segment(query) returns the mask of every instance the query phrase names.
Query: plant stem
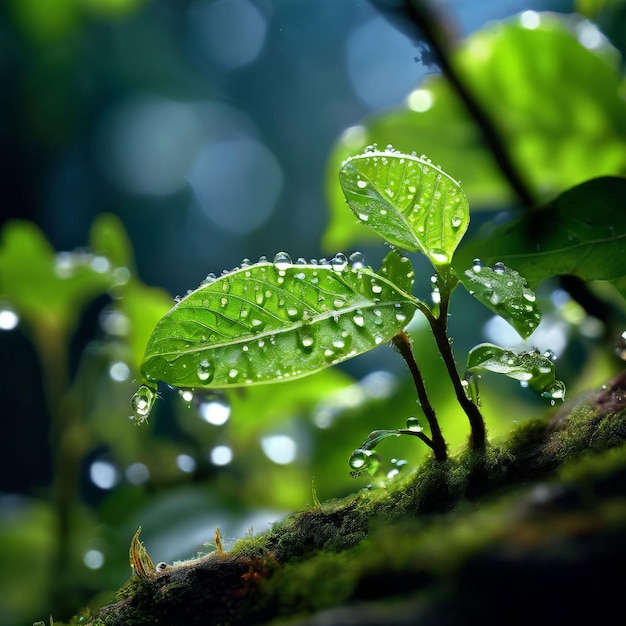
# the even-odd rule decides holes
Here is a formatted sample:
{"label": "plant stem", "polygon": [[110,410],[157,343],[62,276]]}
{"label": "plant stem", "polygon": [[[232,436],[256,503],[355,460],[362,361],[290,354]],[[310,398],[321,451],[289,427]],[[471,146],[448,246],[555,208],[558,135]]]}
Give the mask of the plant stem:
{"label": "plant stem", "polygon": [[426,315],[429,322],[439,351],[441,355],[453,386],[458,403],[466,414],[470,423],[470,449],[483,450],[486,446],[486,431],[484,419],[477,405],[467,396],[457,369],[447,330],[448,309],[451,293],[456,283],[449,281],[449,276],[445,270],[437,271],[441,297],[439,314],[436,318],[432,313]]}
{"label": "plant stem", "polygon": [[[414,381],[420,405],[429,425],[431,433],[431,447],[438,461],[443,461],[447,459],[447,445],[444,439],[439,426],[435,411],[430,403],[425,387],[423,378],[415,360],[411,345],[410,337],[403,331],[402,331],[392,338],[392,344],[396,347],[406,362]],[[419,437],[419,433],[410,433],[414,434]]]}
{"label": "plant stem", "polygon": [[404,0],[407,11],[413,21],[421,31],[421,35],[428,43],[439,67],[474,121],[501,172],[508,182],[517,197],[520,204],[525,207],[530,207],[535,204],[533,194],[510,157],[507,147],[495,125],[474,95],[464,82],[451,61],[445,38],[442,34],[445,30],[439,22],[437,15],[428,7],[427,3],[416,0]]}

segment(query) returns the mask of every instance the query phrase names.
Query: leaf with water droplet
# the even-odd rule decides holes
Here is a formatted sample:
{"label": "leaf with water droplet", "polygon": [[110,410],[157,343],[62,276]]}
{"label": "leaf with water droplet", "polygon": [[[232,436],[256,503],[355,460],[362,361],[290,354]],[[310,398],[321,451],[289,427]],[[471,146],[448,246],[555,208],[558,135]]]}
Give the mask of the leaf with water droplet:
{"label": "leaf with water droplet", "polygon": [[409,258],[400,254],[396,250],[392,250],[383,259],[381,267],[377,273],[391,281],[397,286],[407,293],[411,293],[415,276],[415,272],[412,264]]}
{"label": "leaf with water droplet", "polygon": [[421,251],[437,266],[450,264],[453,255],[469,224],[469,208],[467,199],[458,182],[424,158],[387,151],[379,152],[374,151],[348,158],[340,170],[340,180],[343,191],[350,207],[360,220],[391,244],[410,251]]}
{"label": "leaf with water droplet", "polygon": [[460,281],[468,291],[472,295],[483,304],[510,323],[524,339],[535,331],[541,319],[541,312],[537,305],[535,293],[529,288],[525,279],[516,271],[498,261],[493,267],[485,266],[476,259],[473,263],[471,268],[460,274]]}
{"label": "leaf with water droplet", "polygon": [[605,177],[588,181],[565,192],[546,205],[527,211],[507,222],[479,233],[459,250],[454,266],[459,272],[470,263],[473,256],[480,255],[486,263],[502,261],[525,276],[531,288],[554,276],[573,275],[585,281],[598,280],[620,281],[626,277],[626,256],[623,251],[626,240],[626,213],[623,199],[626,195],[626,180],[622,178]]}
{"label": "leaf with water droplet", "polygon": [[565,386],[563,382],[555,379],[555,366],[552,360],[535,349],[524,352],[514,352],[489,343],[484,343],[476,346],[469,352],[467,362],[467,372],[471,374],[485,370],[506,375],[523,383],[544,397],[563,400],[565,396]]}
{"label": "leaf with water droplet", "polygon": [[[184,298],[159,321],[148,343],[141,368],[145,380],[165,382],[178,387],[195,389],[229,387],[284,381],[302,377],[372,349],[397,334],[413,316],[419,302],[384,276],[375,273],[368,267],[353,268],[342,255],[337,263],[325,265],[292,264],[282,255],[277,263],[262,262],[234,271],[198,288]],[[261,303],[255,296],[260,292],[265,295]],[[228,290],[222,289],[227,280]]]}

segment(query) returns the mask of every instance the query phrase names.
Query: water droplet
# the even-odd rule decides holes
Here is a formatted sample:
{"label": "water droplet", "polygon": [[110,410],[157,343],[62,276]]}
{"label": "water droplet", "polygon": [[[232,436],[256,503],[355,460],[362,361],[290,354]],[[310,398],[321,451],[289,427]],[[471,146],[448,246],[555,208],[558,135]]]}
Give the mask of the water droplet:
{"label": "water droplet", "polygon": [[396,315],[395,316],[397,321],[402,323],[406,321],[407,317],[405,314],[401,313],[396,313]]}
{"label": "water droplet", "polygon": [[505,273],[506,269],[506,266],[501,262],[496,262],[494,266],[493,265],[494,272],[501,275]]}
{"label": "water droplet", "polygon": [[359,213],[358,216],[361,221],[367,222],[369,219],[369,215],[364,213]]}
{"label": "water droplet", "polygon": [[420,420],[419,419],[414,417],[411,417],[407,419],[406,423],[406,427],[407,429],[415,432],[419,432],[423,431],[423,427]]}
{"label": "water droplet", "polygon": [[357,312],[353,315],[352,320],[355,325],[362,328],[364,326],[365,322],[363,314],[359,311],[357,309]]}
{"label": "water droplet", "polygon": [[264,294],[262,290],[259,290],[258,286],[256,286],[255,289],[255,301],[257,305],[262,305],[264,302],[265,298]]}
{"label": "water droplet", "polygon": [[333,303],[336,308],[340,308],[344,306],[345,306],[346,302],[343,300],[339,299],[335,299]]}
{"label": "water droplet", "polygon": [[361,448],[354,450],[350,457],[349,462],[350,467],[355,470],[362,470],[366,468],[369,463],[371,457],[373,453],[369,450],[365,450]]}
{"label": "water droplet", "polygon": [[331,260],[331,265],[334,271],[342,271],[346,268],[348,261],[347,257],[342,253],[337,253]]}
{"label": "water droplet", "polygon": [[300,313],[298,309],[294,307],[291,307],[287,308],[286,312],[289,318],[293,320],[298,318],[300,317]]}
{"label": "water droplet", "polygon": [[357,183],[357,187],[362,189],[366,187],[367,187],[368,184],[367,181],[362,180],[358,180]]}
{"label": "water droplet", "polygon": [[235,379],[238,375],[239,373],[237,369],[233,368],[232,367],[229,371],[228,375],[230,379]]}
{"label": "water droplet", "polygon": [[530,302],[534,302],[536,301],[536,297],[534,293],[532,291],[528,290],[524,290],[522,295],[526,300]]}
{"label": "water droplet", "polygon": [[439,264],[449,263],[449,258],[448,254],[444,251],[440,249],[430,249],[429,254],[432,260]]}
{"label": "water droplet", "polygon": [[557,380],[549,387],[542,392],[541,396],[551,400],[554,405],[554,400],[564,400],[566,391],[564,383],[561,381]]}
{"label": "water droplet", "polygon": [[372,291],[374,294],[378,294],[382,293],[383,289],[381,285],[377,284],[372,278],[372,288],[371,286]]}
{"label": "water droplet", "polygon": [[481,271],[483,267],[483,265],[482,261],[478,258],[477,258],[473,260],[472,269],[473,271],[477,273]]}
{"label": "water droplet", "polygon": [[198,363],[197,370],[197,375],[198,379],[202,382],[209,382],[213,379],[214,370],[213,366],[206,359]]}
{"label": "water droplet", "polygon": [[291,257],[288,253],[284,252],[278,252],[275,256],[273,262],[274,266],[279,270],[284,270],[288,268],[292,263]]}
{"label": "water droplet", "polygon": [[253,318],[251,321],[252,328],[256,331],[259,331],[263,329],[265,325],[265,321],[259,319]]}
{"label": "water droplet", "polygon": [[215,274],[213,273],[209,273],[203,281],[202,280],[201,286],[205,286],[214,282],[217,278]]}
{"label": "water droplet", "polygon": [[350,255],[349,259],[352,269],[357,270],[363,268],[365,264],[365,260],[363,254],[357,251]]}
{"label": "water droplet", "polygon": [[314,338],[311,336],[306,335],[308,336],[302,336],[300,340],[301,345],[306,348],[309,348],[313,346],[314,342]]}
{"label": "water droplet", "polygon": [[140,418],[147,418],[156,399],[156,391],[152,388],[145,384],[140,386],[131,399],[131,405],[134,412]]}
{"label": "water droplet", "polygon": [[332,344],[335,348],[340,349],[344,348],[345,346],[345,341],[341,339],[334,339],[332,342]]}
{"label": "water droplet", "polygon": [[222,297],[220,300],[220,303],[222,307],[226,307],[228,303],[228,299],[226,297]]}
{"label": "water droplet", "polygon": [[458,228],[461,226],[462,222],[462,218],[459,216],[453,216],[451,220],[451,224],[453,228]]}

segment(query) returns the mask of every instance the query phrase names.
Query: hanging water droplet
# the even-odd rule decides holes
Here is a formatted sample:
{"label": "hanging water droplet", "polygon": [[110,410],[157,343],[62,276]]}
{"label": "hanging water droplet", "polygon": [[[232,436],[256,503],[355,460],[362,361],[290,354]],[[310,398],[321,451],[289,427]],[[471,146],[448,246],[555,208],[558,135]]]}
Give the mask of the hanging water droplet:
{"label": "hanging water droplet", "polygon": [[275,256],[273,262],[274,266],[279,270],[284,270],[288,268],[292,263],[291,257],[288,253],[284,252],[278,252]]}
{"label": "hanging water droplet", "polygon": [[354,470],[362,470],[366,468],[372,456],[372,451],[371,450],[358,449],[354,450],[350,457],[349,462],[350,467]]}
{"label": "hanging water droplet", "polygon": [[409,417],[406,422],[406,428],[411,431],[418,432],[423,431],[423,427],[419,419],[414,417]]}
{"label": "hanging water droplet", "polygon": [[197,370],[197,375],[198,379],[202,382],[209,382],[213,379],[214,370],[213,366],[206,359],[198,363]]}
{"label": "hanging water droplet", "polygon": [[156,390],[145,384],[140,386],[131,399],[131,405],[134,412],[140,418],[147,418],[156,399]]}
{"label": "hanging water droplet", "polygon": [[357,251],[350,255],[349,261],[353,270],[357,270],[363,268],[365,264],[365,260],[363,254]]}
{"label": "hanging water droplet", "polygon": [[562,381],[556,380],[551,386],[543,391],[541,395],[543,397],[551,400],[553,405],[555,400],[564,400],[566,391],[564,383]]}

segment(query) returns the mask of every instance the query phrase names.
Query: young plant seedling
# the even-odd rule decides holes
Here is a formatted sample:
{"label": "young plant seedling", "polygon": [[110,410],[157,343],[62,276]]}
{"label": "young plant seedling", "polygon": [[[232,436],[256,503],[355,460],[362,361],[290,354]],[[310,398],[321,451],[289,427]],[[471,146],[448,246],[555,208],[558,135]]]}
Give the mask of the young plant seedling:
{"label": "young plant seedling", "polygon": [[[501,373],[522,382],[553,402],[564,397],[565,385],[556,379],[551,355],[533,351],[517,353],[486,343],[471,349],[464,378],[459,375],[447,330],[450,299],[455,288],[461,283],[475,298],[509,322],[524,339],[536,329],[541,317],[535,296],[519,273],[499,262],[490,268],[478,261],[459,274],[452,267],[453,256],[469,225],[469,203],[458,182],[425,157],[399,153],[390,148],[380,151],[374,146],[344,162],[340,172],[340,182],[348,204],[362,224],[371,228],[394,248],[384,259],[378,272],[367,266],[358,251],[348,258],[340,252],[331,260],[292,261],[288,254],[280,251],[271,262],[262,257],[257,263],[246,262],[219,277],[211,275],[195,290],[179,301],[158,323],[147,345],[141,369],[145,381],[131,401],[139,422],[147,418],[155,400],[158,381],[193,391],[287,381],[313,373],[390,342],[405,359],[414,381],[420,405],[431,434],[425,434],[418,419],[409,418],[406,429],[375,430],[349,460],[356,473],[367,469],[376,445],[385,438],[404,434],[418,437],[431,448],[436,459],[445,461],[448,451],[408,337],[404,330],[418,310],[428,321],[458,401],[470,421],[470,447],[481,451],[486,445],[486,428],[478,403],[477,373],[484,370]],[[398,251],[423,252],[433,267],[433,306],[411,295],[415,274],[409,259]]]}

